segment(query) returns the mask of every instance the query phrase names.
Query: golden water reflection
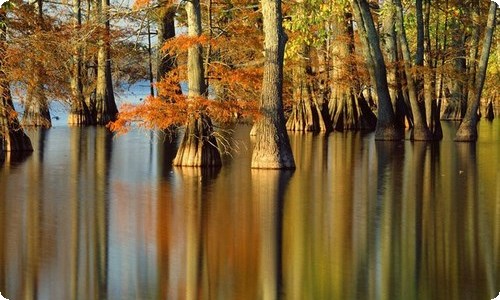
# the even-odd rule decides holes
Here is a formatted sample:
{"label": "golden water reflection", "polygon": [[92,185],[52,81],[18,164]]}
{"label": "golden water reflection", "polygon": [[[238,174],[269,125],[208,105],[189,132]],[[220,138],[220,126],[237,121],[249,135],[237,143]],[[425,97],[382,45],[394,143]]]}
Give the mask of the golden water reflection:
{"label": "golden water reflection", "polygon": [[291,135],[291,141],[298,168],[295,172],[250,169],[248,127],[236,127],[234,134],[243,146],[219,169],[174,168],[169,165],[176,144],[160,134],[132,133],[117,139],[101,128],[58,128],[30,133],[37,152],[21,161],[7,160],[0,167],[0,290],[8,299],[492,299],[500,289],[500,125],[482,123],[478,145],[451,142],[453,130],[445,127],[445,140],[439,144],[400,142],[375,142],[371,134],[349,133]]}

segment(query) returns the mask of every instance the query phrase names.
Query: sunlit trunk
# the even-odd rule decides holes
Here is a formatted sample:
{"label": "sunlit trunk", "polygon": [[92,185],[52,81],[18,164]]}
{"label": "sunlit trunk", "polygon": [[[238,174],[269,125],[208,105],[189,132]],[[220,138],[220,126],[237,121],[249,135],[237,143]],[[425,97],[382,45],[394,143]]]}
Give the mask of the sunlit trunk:
{"label": "sunlit trunk", "polygon": [[108,124],[110,121],[114,121],[118,112],[114,96],[111,68],[110,41],[109,0],[97,0],[98,14],[99,22],[103,31],[98,42],[97,66],[96,87],[96,118],[97,124],[104,125]]}
{"label": "sunlit trunk", "polygon": [[378,140],[401,140],[404,136],[403,129],[399,127],[395,115],[392,105],[387,80],[387,74],[386,67],[380,46],[378,34],[371,15],[368,3],[364,0],[354,0],[352,3],[354,16],[358,26],[358,32],[362,45],[362,50],[370,72],[372,85],[374,85],[378,96],[378,116],[375,137]]}
{"label": "sunlit trunk", "polygon": [[[199,117],[191,116],[186,125],[184,136],[182,140],[176,157],[173,162],[174,165],[183,166],[193,166],[200,167],[217,166],[221,165],[221,160],[212,124],[210,118],[202,113]],[[201,44],[197,43],[188,49],[188,59],[187,63],[188,81],[188,96],[192,101],[197,97],[206,96],[206,88],[204,78],[204,70]],[[185,7],[188,18],[188,36],[195,38],[202,34],[201,15],[200,2],[197,0],[186,3]]]}
{"label": "sunlit trunk", "polygon": [[[72,72],[71,83],[72,97],[70,105],[70,110],[67,121],[68,125],[91,125],[91,118],[89,109],[85,101],[83,89],[82,76],[83,63],[82,62],[82,45],[76,44],[73,50],[74,52],[72,58]],[[82,24],[81,0],[73,0],[73,25],[76,30],[79,30]]]}
{"label": "sunlit trunk", "polygon": [[265,59],[260,108],[261,115],[254,126],[255,126],[256,137],[251,166],[253,168],[278,169],[291,169],[296,168],[287,133],[283,108],[282,94],[283,84],[283,69],[284,51],[287,38],[282,26],[281,0],[261,0],[264,32],[264,51]]}
{"label": "sunlit trunk", "polygon": [[469,99],[466,113],[458,130],[454,141],[465,142],[473,142],[477,140],[477,133],[478,111],[483,90],[486,74],[495,25],[496,23],[496,18],[497,4],[491,0],[485,34],[480,58],[473,91],[471,99]]}
{"label": "sunlit trunk", "polygon": [[331,48],[332,64],[329,105],[329,111],[333,128],[336,130],[374,130],[376,125],[377,120],[375,115],[371,110],[367,102],[360,92],[353,87],[353,74],[356,74],[356,67],[352,61],[354,56],[355,51],[354,47],[353,22],[351,13],[342,12],[341,14],[335,16],[334,28],[332,31],[333,44]]}
{"label": "sunlit trunk", "polygon": [[[414,126],[411,139],[416,140],[422,140],[427,141],[433,139],[432,135],[428,128],[425,117],[422,113],[418,100],[418,86],[412,73],[411,56],[404,24],[404,18],[402,5],[400,0],[396,0],[394,1],[396,8],[396,25],[398,38],[400,42],[402,50],[402,54],[404,62],[404,68],[411,107],[413,116]],[[417,57],[419,65],[423,63],[423,49],[421,49],[419,55],[422,57]],[[423,35],[422,37],[422,45],[420,45],[419,50],[423,45]],[[419,30],[419,33],[423,34],[423,30]]]}

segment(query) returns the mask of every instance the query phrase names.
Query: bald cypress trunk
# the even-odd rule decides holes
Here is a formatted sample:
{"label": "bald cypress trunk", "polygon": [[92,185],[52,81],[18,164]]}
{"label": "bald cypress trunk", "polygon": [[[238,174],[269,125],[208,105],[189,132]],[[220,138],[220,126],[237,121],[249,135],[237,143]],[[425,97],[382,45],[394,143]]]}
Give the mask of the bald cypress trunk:
{"label": "bald cypress trunk", "polygon": [[265,169],[291,169],[295,168],[295,164],[288,137],[285,125],[282,96],[284,50],[287,39],[282,27],[281,0],[261,0],[264,32],[264,52],[265,58],[262,91],[260,102],[260,111],[262,115],[254,126],[256,135],[255,140],[255,145],[252,157],[251,167]]}
{"label": "bald cypress trunk", "polygon": [[[78,44],[74,46],[74,53],[73,53],[71,85],[72,97],[70,106],[70,110],[67,121],[68,125],[91,125],[91,117],[89,109],[85,101],[82,79],[82,47]],[[75,29],[79,29],[82,25],[81,0],[73,0],[73,25]]]}
{"label": "bald cypress trunk", "polygon": [[352,3],[354,16],[358,26],[358,31],[363,48],[363,54],[367,63],[368,68],[371,69],[370,75],[372,83],[376,90],[378,98],[378,116],[375,137],[376,140],[401,140],[404,136],[403,129],[398,125],[392,105],[387,80],[387,74],[386,67],[380,46],[378,33],[376,29],[370,12],[368,3],[364,0],[353,0]]}
{"label": "bald cypress trunk", "polygon": [[336,16],[336,22],[332,33],[334,37],[334,41],[332,47],[332,54],[331,91],[329,101],[329,111],[331,118],[332,125],[335,130],[375,130],[377,120],[375,115],[371,110],[366,100],[359,91],[356,91],[351,82],[353,74],[357,74],[355,65],[351,63],[354,52],[354,41],[352,21],[352,14],[343,12],[341,16]]}
{"label": "bald cypress trunk", "polygon": [[110,35],[109,8],[109,0],[98,0],[98,8],[99,20],[103,33],[98,43],[99,46],[97,58],[96,98],[96,122],[100,125],[105,125],[111,121],[115,121],[118,111],[115,100],[112,80],[111,67],[110,43],[109,39]]}
{"label": "bald cypress trunk", "polygon": [[[24,113],[20,123],[24,126],[45,127],[51,127],[51,118],[49,110],[49,103],[45,93],[43,79],[44,70],[41,62],[35,61],[32,66],[34,79],[33,84],[28,84],[27,93],[27,99],[25,100]],[[45,29],[43,13],[43,0],[37,0],[36,2],[38,17],[36,26],[38,31],[44,31]]]}
{"label": "bald cypress trunk", "polygon": [[[396,6],[396,25],[398,33],[398,38],[400,42],[402,50],[402,54],[404,62],[404,69],[406,77],[407,85],[413,117],[414,125],[411,139],[418,140],[428,141],[433,139],[431,132],[430,132],[425,119],[425,114],[423,114],[418,100],[418,84],[412,74],[411,56],[404,25],[402,5],[400,0],[395,0],[394,2]],[[417,65],[423,65],[423,28],[418,30],[419,42],[418,46]],[[419,22],[423,27],[423,22]]]}
{"label": "bald cypress trunk", "polygon": [[326,131],[328,126],[324,119],[321,110],[322,106],[319,102],[316,96],[316,92],[314,88],[314,84],[309,80],[310,70],[310,66],[308,66],[308,62],[310,61],[308,48],[304,43],[299,54],[299,61],[293,72],[293,83],[294,87],[293,94],[293,98],[294,102],[290,116],[286,124],[287,130],[292,131],[312,131],[316,132],[321,131]]}
{"label": "bald cypress trunk", "polygon": [[6,24],[7,20],[5,10],[0,10],[0,151],[8,151],[12,152],[21,151],[32,151],[33,149],[29,138],[21,127],[17,118],[11,96],[9,83],[3,70],[4,62],[4,55],[6,48],[6,32],[7,28]]}
{"label": "bald cypress trunk", "polygon": [[491,0],[485,34],[480,59],[474,85],[473,96],[469,99],[466,113],[460,125],[455,138],[455,141],[462,142],[472,142],[476,141],[478,137],[477,132],[478,110],[483,89],[490,52],[496,20],[497,4]]}
{"label": "bald cypress trunk", "polygon": [[[202,114],[199,116],[191,116],[187,122],[184,135],[173,163],[174,165],[183,166],[191,166],[202,167],[217,166],[221,165],[221,158],[218,149],[211,120],[208,116]],[[188,97],[192,99],[206,94],[206,88],[204,78],[204,72],[202,50],[201,44],[195,44],[188,49],[188,59],[187,63],[188,79]],[[199,0],[193,0],[186,3],[185,7],[188,19],[188,35],[192,37],[196,37],[202,34],[201,19],[201,13]]]}
{"label": "bald cypress trunk", "polygon": [[156,76],[158,82],[168,73],[175,68],[175,58],[173,55],[161,52],[161,48],[166,41],[170,39],[175,37],[175,27],[174,20],[175,12],[174,8],[167,4],[163,7],[159,8],[158,16],[159,16],[157,21],[158,25],[158,42],[157,51],[158,55],[157,60],[157,72]]}

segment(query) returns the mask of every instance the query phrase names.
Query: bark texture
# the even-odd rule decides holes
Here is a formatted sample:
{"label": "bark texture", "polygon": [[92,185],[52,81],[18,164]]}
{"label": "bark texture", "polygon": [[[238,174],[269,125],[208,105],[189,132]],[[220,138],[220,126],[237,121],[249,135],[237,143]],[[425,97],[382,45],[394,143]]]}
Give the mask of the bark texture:
{"label": "bark texture", "polygon": [[[432,135],[428,128],[424,115],[421,110],[418,99],[418,86],[412,74],[411,55],[404,25],[404,19],[402,5],[400,0],[396,0],[394,1],[396,8],[396,25],[398,33],[398,38],[400,42],[402,50],[402,54],[404,62],[404,69],[406,77],[408,91],[413,117],[414,125],[411,138],[413,140],[417,140],[428,141],[433,139]],[[416,61],[417,65],[423,65],[423,30],[419,28],[418,33],[418,53]],[[417,23],[420,23],[423,28],[423,21],[419,22],[417,19]]]}
{"label": "bark texture", "polygon": [[7,19],[5,10],[0,10],[0,152],[4,151],[11,152],[31,151],[33,150],[31,142],[28,136],[24,132],[20,125],[15,112],[14,106],[12,101],[9,83],[3,70],[4,62],[4,57],[3,53],[5,52],[7,40],[6,35],[7,28],[6,23]]}
{"label": "bark texture", "polygon": [[[221,159],[210,118],[202,114],[199,116],[192,116],[186,125],[185,133],[180,145],[178,152],[173,162],[174,165],[181,166],[189,166],[202,167],[217,166],[221,165]],[[204,72],[202,50],[201,44],[195,44],[188,49],[188,59],[187,63],[188,79],[188,97],[192,99],[206,94],[206,88],[204,78]],[[201,22],[201,13],[199,0],[193,0],[186,3],[185,7],[188,19],[188,35],[195,37],[201,35],[202,31]]]}
{"label": "bark texture", "polygon": [[352,0],[354,16],[358,26],[358,30],[363,48],[363,53],[369,69],[371,69],[370,75],[372,83],[377,91],[378,101],[378,116],[375,137],[376,140],[401,140],[404,136],[403,129],[398,126],[392,106],[391,99],[389,92],[387,80],[387,72],[379,41],[378,33],[375,27],[370,11],[369,6],[366,0]]}
{"label": "bark texture", "polygon": [[[81,46],[77,44],[74,48],[72,67],[71,87],[72,93],[72,97],[70,106],[70,110],[67,121],[68,125],[89,125],[92,123],[89,109],[86,103],[83,90],[82,75],[83,66],[82,59],[82,50]],[[81,0],[73,0],[73,23],[75,28],[79,28],[82,24],[81,4]]]}
{"label": "bark texture", "polygon": [[291,113],[286,124],[287,130],[292,131],[312,131],[316,132],[321,131],[327,131],[328,125],[323,117],[322,108],[322,104],[316,96],[316,92],[314,88],[314,83],[310,81],[308,77],[310,68],[308,65],[309,57],[308,48],[304,43],[299,54],[299,61],[294,70],[293,78],[294,86],[293,96],[294,102]]}
{"label": "bark texture", "polygon": [[482,49],[475,81],[473,96],[469,99],[466,113],[460,125],[455,138],[455,141],[462,142],[473,142],[477,140],[478,136],[477,132],[478,110],[483,89],[490,52],[496,20],[497,4],[491,0]]}
{"label": "bark texture", "polygon": [[252,157],[251,167],[265,169],[291,169],[295,168],[295,163],[285,125],[282,97],[284,49],[287,39],[282,27],[281,0],[261,0],[264,32],[264,51],[265,59],[262,90],[260,102],[260,111],[262,115],[254,126],[256,134],[255,141],[255,145]]}
{"label": "bark texture", "polygon": [[105,125],[111,121],[114,121],[118,112],[114,96],[111,69],[111,65],[110,44],[109,40],[110,36],[109,9],[109,0],[98,0],[98,8],[100,20],[104,33],[99,42],[99,47],[97,59],[96,97],[96,122],[100,125]]}
{"label": "bark texture", "polygon": [[337,21],[332,33],[334,37],[334,45],[332,45],[332,64],[331,81],[332,83],[329,101],[329,112],[333,129],[338,130],[375,130],[377,119],[362,94],[355,90],[352,86],[352,74],[356,74],[356,69],[355,64],[351,63],[354,52],[354,41],[352,21],[352,15],[349,13],[343,13],[342,15],[335,18]]}

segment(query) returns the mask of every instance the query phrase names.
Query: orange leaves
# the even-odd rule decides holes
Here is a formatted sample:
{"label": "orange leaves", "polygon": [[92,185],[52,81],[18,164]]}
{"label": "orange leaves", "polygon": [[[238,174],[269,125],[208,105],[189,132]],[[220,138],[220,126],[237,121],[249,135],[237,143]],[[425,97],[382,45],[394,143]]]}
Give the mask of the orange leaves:
{"label": "orange leaves", "polygon": [[190,48],[196,45],[204,45],[214,42],[205,35],[196,36],[196,37],[185,35],[180,35],[176,37],[165,42],[161,49],[162,52],[167,53],[171,55],[177,54],[181,52],[186,52]]}
{"label": "orange leaves", "polygon": [[150,2],[149,0],[135,0],[133,4],[133,9],[138,9],[149,6]]}
{"label": "orange leaves", "polygon": [[125,133],[134,125],[140,128],[147,129],[157,129],[162,130],[167,129],[172,126],[177,126],[185,124],[190,116],[198,117],[202,114],[209,116],[215,122],[223,123],[231,121],[238,117],[252,117],[257,115],[259,109],[252,102],[238,101],[217,101],[208,99],[204,97],[200,97],[189,99],[181,95],[178,95],[175,102],[166,101],[157,97],[148,97],[142,104],[136,105],[126,104],[121,107],[118,119],[114,122],[110,123],[109,128],[114,131],[120,133]]}

